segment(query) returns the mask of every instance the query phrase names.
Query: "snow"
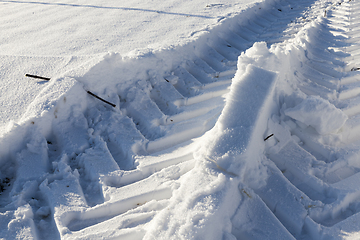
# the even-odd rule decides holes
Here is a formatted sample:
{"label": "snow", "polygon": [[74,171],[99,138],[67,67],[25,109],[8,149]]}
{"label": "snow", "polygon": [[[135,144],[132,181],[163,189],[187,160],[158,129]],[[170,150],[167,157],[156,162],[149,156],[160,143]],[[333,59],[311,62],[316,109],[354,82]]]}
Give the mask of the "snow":
{"label": "snow", "polygon": [[[0,238],[10,239],[259,239],[356,239],[359,235],[360,189],[357,184],[360,178],[359,150],[360,114],[357,31],[359,7],[357,0],[339,2],[331,0],[278,0],[162,1],[56,1],[9,1],[0,1],[1,34],[0,39],[0,187]],[[25,77],[27,73],[52,78],[48,81]]]}
{"label": "snow", "polygon": [[328,101],[316,96],[310,96],[302,101],[301,103],[293,108],[289,108],[284,111],[285,115],[286,115],[308,126],[314,127],[318,133],[323,134],[334,132],[340,129],[345,123],[348,118],[347,115],[333,105]]}
{"label": "snow", "polygon": [[[260,181],[267,176],[261,176],[261,172],[257,170],[260,166],[257,163],[259,148],[264,148],[264,143],[261,147],[262,134],[265,130],[266,126],[267,118],[273,108],[272,98],[271,94],[275,85],[276,74],[270,71],[267,71],[249,64],[247,65],[244,74],[240,70],[235,74],[226,103],[222,113],[212,131],[209,132],[209,135],[213,134],[213,137],[209,136],[210,143],[206,143],[205,157],[212,161],[215,161],[220,168],[239,176],[252,175],[251,168],[256,168],[259,175],[253,175],[255,181]],[[265,43],[257,44],[252,48],[263,48],[267,49]],[[241,69],[242,61],[240,55],[238,69]],[[244,116],[244,112],[249,113]],[[245,174],[244,170],[248,171]]]}
{"label": "snow", "polygon": [[95,1],[67,1],[56,2],[38,1],[4,1],[0,2],[2,14],[0,32],[1,73],[2,84],[1,93],[0,126],[4,127],[11,120],[19,120],[27,108],[28,104],[34,100],[38,93],[44,86],[44,82],[39,82],[23,77],[27,73],[55,78],[65,75],[76,76],[72,71],[80,71],[79,75],[84,75],[90,67],[99,62],[107,52],[116,52],[126,56],[136,56],[142,53],[178,45],[182,45],[195,39],[201,34],[218,25],[221,20],[235,16],[239,12],[258,0],[234,1],[225,1],[212,4],[206,1],[152,1],[147,2],[134,0],[125,2],[107,1]]}

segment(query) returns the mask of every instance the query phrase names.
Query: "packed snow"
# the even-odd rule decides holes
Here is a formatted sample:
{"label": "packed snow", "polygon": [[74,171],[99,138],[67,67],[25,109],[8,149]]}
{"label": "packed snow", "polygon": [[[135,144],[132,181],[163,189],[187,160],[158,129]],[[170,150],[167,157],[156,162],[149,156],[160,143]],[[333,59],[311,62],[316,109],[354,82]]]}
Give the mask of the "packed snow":
{"label": "packed snow", "polygon": [[333,132],[339,130],[345,123],[348,118],[347,115],[333,105],[328,101],[317,96],[310,96],[305,99],[298,105],[293,108],[289,108],[284,111],[285,115],[299,121],[307,126],[313,126],[319,134],[324,134]]}
{"label": "packed snow", "polygon": [[[359,148],[360,117],[358,49],[360,2],[325,0],[252,0],[207,2],[202,0],[190,1],[91,1],[10,1],[1,1],[0,76],[2,85],[0,92],[0,238],[7,239],[324,239],[358,239],[360,230]],[[51,80],[25,77],[25,73],[45,77]]]}

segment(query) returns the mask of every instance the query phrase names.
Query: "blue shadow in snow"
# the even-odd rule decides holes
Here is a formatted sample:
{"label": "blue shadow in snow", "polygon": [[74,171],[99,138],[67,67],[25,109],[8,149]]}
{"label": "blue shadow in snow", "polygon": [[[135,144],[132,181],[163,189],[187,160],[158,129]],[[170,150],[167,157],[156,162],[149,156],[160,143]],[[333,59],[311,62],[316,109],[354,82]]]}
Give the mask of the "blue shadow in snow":
{"label": "blue shadow in snow", "polygon": [[198,15],[181,13],[168,12],[155,10],[149,9],[134,8],[124,7],[116,7],[100,6],[83,4],[79,4],[59,3],[40,2],[32,1],[2,1],[0,2],[15,3],[31,4],[48,5],[62,6],[71,7],[76,7],[91,8],[108,9],[117,10],[136,11],[151,12],[161,14],[175,15],[189,17],[206,18],[210,19],[214,19],[216,17],[211,17],[202,15]]}

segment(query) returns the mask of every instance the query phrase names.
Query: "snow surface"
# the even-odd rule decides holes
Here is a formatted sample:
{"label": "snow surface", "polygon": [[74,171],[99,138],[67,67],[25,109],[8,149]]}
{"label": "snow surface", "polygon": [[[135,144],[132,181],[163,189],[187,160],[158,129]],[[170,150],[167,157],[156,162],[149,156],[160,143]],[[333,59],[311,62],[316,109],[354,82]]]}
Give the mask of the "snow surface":
{"label": "snow surface", "polygon": [[302,101],[301,103],[293,108],[289,108],[284,111],[285,115],[297,120],[306,125],[314,127],[320,134],[324,134],[333,132],[341,128],[345,123],[348,118],[347,115],[333,105],[328,101],[321,98],[317,96],[310,96]]}
{"label": "snow surface", "polygon": [[[0,51],[1,65],[0,116],[0,238],[9,239],[318,239],[357,239],[359,235],[360,166],[359,161],[360,106],[358,76],[359,2],[326,0],[202,1],[97,1],[9,1],[0,1],[1,22]],[[51,77],[50,81],[26,78],[25,73]],[[94,98],[90,91],[101,98]]]}
{"label": "snow surface", "polygon": [[44,87],[44,82],[39,82],[23,77],[26,73],[55,78],[66,76],[82,76],[108,52],[115,52],[125,56],[135,57],[139,54],[186,44],[218,25],[224,20],[235,16],[252,4],[259,0],[229,1],[218,1],[214,3],[202,0],[192,1],[138,1],[134,0],[128,1],[53,1],[0,1],[1,14],[0,18],[1,24],[0,49],[1,67],[0,76],[2,85],[0,95],[0,126],[3,133],[5,124],[12,120],[19,121],[27,107]]}

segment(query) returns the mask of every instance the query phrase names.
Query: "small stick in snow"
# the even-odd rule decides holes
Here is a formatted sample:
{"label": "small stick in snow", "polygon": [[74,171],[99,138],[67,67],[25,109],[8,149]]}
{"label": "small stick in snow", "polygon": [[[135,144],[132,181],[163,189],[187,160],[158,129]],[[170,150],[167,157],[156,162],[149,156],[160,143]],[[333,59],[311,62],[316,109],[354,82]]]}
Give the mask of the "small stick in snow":
{"label": "small stick in snow", "polygon": [[38,76],[37,75],[25,74],[26,77],[28,77],[40,79],[48,81],[50,80],[50,78]]}
{"label": "small stick in snow", "polygon": [[246,189],[242,189],[242,192],[248,196],[249,198],[253,198],[252,197],[249,193],[244,190]]}
{"label": "small stick in snow", "polygon": [[267,140],[275,134],[272,134],[268,136],[263,140],[266,141]]}
{"label": "small stick in snow", "polygon": [[100,100],[110,105],[115,108],[116,106],[116,105],[105,100],[101,98],[93,93],[89,91],[87,91],[87,93]]}

